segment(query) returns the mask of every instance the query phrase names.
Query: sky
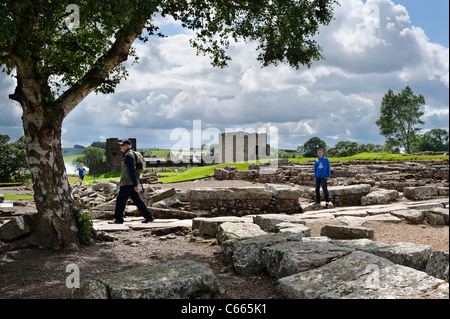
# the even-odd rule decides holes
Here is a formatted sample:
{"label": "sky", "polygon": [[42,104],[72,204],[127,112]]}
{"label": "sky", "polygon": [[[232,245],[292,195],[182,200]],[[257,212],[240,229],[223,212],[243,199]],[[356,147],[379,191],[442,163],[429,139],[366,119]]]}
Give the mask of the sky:
{"label": "sky", "polygon": [[[293,69],[286,65],[263,67],[256,61],[256,44],[239,42],[231,45],[229,52],[232,58],[227,69],[213,68],[208,57],[198,56],[189,43],[192,34],[170,20],[161,20],[161,27],[170,37],[163,39],[155,38],[146,43],[134,43],[141,63],[129,67],[129,78],[118,86],[115,94],[105,95],[91,94],[72,111],[63,122],[62,147],[72,147],[76,144],[87,146],[96,141],[104,141],[108,138],[137,138],[138,148],[176,149],[182,142],[192,146],[217,142],[219,132],[245,130],[251,132],[268,132],[271,146],[294,149],[313,137],[320,137],[330,148],[340,141],[352,141],[361,144],[384,144],[385,140],[375,123],[379,117],[381,100],[390,88],[397,94],[408,85],[416,95],[422,94],[425,98],[424,132],[436,128],[449,129],[449,0],[340,0],[340,5],[335,10],[335,20],[328,26],[323,26],[315,38],[322,47],[326,60],[315,62],[311,68]],[[23,135],[21,105],[8,99],[8,95],[14,92],[15,81],[0,73],[0,134],[10,135],[12,142]]]}

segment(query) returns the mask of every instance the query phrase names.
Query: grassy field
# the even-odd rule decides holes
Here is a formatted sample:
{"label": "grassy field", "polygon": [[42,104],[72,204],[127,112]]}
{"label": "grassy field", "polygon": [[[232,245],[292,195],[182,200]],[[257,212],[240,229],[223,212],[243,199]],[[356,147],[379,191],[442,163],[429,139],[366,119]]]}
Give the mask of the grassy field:
{"label": "grassy field", "polygon": [[[158,174],[164,177],[159,177],[159,181],[166,183],[172,183],[193,180],[203,178],[214,174],[214,168],[223,168],[227,166],[235,166],[239,170],[247,170],[250,163],[229,163],[212,166],[198,167],[193,167],[183,172],[166,172]],[[329,158],[330,162],[343,161],[369,161],[382,160],[387,161],[410,160],[426,160],[449,159],[449,156],[422,156],[399,154],[371,153],[362,153],[354,156],[341,158]],[[120,179],[120,171],[116,171],[100,175],[86,175],[84,181],[85,183],[92,184],[96,181],[109,181],[113,179],[117,180]],[[4,194],[6,200],[17,200],[21,198],[26,199],[33,199],[33,196],[24,196],[20,195]],[[67,171],[69,183],[72,184],[78,183],[78,175]],[[301,163],[315,160],[317,158],[302,158],[289,160]],[[71,163],[73,159],[76,155],[73,156],[65,157],[65,162]],[[3,185],[8,186],[8,184],[0,184]]]}
{"label": "grassy field", "polygon": [[[159,178],[160,181],[164,183],[172,183],[193,180],[203,178],[214,174],[214,168],[223,168],[227,166],[235,166],[239,170],[247,170],[249,163],[229,163],[227,164],[221,164],[213,166],[197,167],[193,167],[184,172],[177,172],[179,173],[169,172],[161,173],[164,177]],[[419,160],[442,159],[449,159],[449,156],[423,156],[400,154],[370,153],[362,153],[354,156],[338,158],[329,158],[330,162],[343,161],[358,161],[362,160],[366,161],[375,160],[393,161],[404,160]],[[91,184],[95,181],[108,181],[112,179],[120,179],[120,171],[117,171],[101,175],[86,175],[84,182]],[[78,183],[78,178],[76,174],[70,174],[73,172],[68,172],[69,176],[69,184]],[[298,159],[291,159],[289,160],[301,163],[315,160],[317,158],[302,158]],[[71,161],[73,157],[65,158],[65,161]]]}
{"label": "grassy field", "polygon": [[19,199],[28,200],[33,200],[34,198],[33,196],[29,195],[24,195],[8,194],[4,194],[5,200],[21,200]]}

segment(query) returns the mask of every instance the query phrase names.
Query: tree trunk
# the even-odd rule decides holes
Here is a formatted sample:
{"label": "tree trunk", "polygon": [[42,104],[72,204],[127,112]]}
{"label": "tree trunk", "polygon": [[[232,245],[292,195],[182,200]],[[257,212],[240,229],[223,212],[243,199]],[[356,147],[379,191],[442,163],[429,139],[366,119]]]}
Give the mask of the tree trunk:
{"label": "tree trunk", "polygon": [[[54,101],[48,81],[49,75],[44,75],[39,71],[41,64],[40,59],[33,61],[19,56],[20,52],[10,55],[15,63],[17,74],[17,86],[14,93],[9,98],[21,104],[23,111],[22,119],[27,146],[27,153],[32,177],[35,203],[38,213],[38,220],[36,228],[28,237],[0,248],[0,253],[11,250],[31,246],[37,246],[55,249],[77,249],[79,244],[78,229],[75,218],[75,201],[71,192],[66,173],[62,154],[61,143],[62,122],[67,115],[88,95],[96,88],[103,83],[116,66],[127,60],[132,45],[137,36],[141,34],[147,20],[145,14],[140,14],[130,21],[130,25],[117,33],[116,41],[105,55],[100,57],[97,63],[74,85]],[[126,31],[131,28],[134,32]]]}
{"label": "tree trunk", "polygon": [[29,102],[21,101],[24,112],[23,122],[25,135],[27,143],[27,151],[33,184],[34,197],[38,214],[38,222],[35,230],[28,239],[30,243],[54,249],[71,248],[78,245],[77,227],[74,214],[75,202],[68,182],[63,159],[61,146],[62,116],[57,108],[48,107],[44,108]]}

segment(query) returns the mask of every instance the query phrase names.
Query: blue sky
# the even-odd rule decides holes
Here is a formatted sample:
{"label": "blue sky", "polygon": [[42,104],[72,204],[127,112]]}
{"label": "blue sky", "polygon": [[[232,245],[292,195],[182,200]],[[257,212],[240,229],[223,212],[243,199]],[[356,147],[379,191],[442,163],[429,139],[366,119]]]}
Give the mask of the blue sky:
{"label": "blue sky", "polygon": [[[137,42],[135,46],[140,59],[140,64],[129,68],[129,79],[120,84],[113,95],[90,95],[64,120],[62,141],[64,147],[71,147],[76,144],[86,145],[112,137],[122,138],[137,137],[138,148],[151,147],[170,148],[180,142],[179,131],[189,132],[192,144],[194,121],[201,121],[202,143],[216,142],[209,134],[231,130],[278,130],[278,137],[272,141],[282,148],[295,148],[313,137],[320,137],[331,147],[340,141],[354,141],[361,144],[384,144],[384,137],[380,135],[375,122],[379,117],[380,101],[389,89],[399,92],[409,84],[416,95],[421,94],[426,98],[424,131],[436,128],[449,129],[449,5],[447,0],[340,0],[341,6],[336,8],[334,21],[328,26],[322,28],[316,39],[322,47],[326,60],[314,63],[311,69],[294,70],[285,65],[263,68],[256,61],[255,43],[245,44],[241,42],[231,45],[230,54],[233,59],[227,69],[212,68],[208,57],[198,57],[189,45],[190,33],[171,20],[161,20],[162,29],[168,31],[170,36],[165,39],[153,39],[145,44]],[[0,73],[0,134],[8,134],[14,141],[23,134],[20,106],[7,98],[15,89],[15,81]]]}
{"label": "blue sky", "polygon": [[412,24],[420,27],[424,30],[431,41],[438,43],[447,47],[449,46],[449,0],[396,0],[395,3],[400,4],[406,7],[411,18]]}

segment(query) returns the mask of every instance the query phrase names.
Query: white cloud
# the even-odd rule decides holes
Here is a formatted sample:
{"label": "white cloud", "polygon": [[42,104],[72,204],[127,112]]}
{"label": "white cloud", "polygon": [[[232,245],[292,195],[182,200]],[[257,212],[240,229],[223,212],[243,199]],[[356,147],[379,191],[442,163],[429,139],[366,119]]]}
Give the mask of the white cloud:
{"label": "white cloud", "polygon": [[[259,128],[277,126],[279,133],[279,144],[283,147],[296,147],[315,135],[323,139],[331,146],[340,140],[352,140],[361,143],[385,143],[375,124],[378,118],[381,99],[389,89],[399,92],[409,84],[415,93],[424,95],[427,102],[425,119],[427,128],[448,128],[449,48],[430,42],[422,28],[412,25],[407,9],[388,0],[368,0],[366,4],[361,0],[340,0],[341,5],[335,9],[335,20],[328,26],[321,28],[317,41],[323,47],[326,60],[314,63],[311,69],[303,68],[296,70],[284,65],[262,68],[256,60],[255,43],[233,43],[229,50],[233,59],[227,69],[212,68],[208,57],[196,56],[195,50],[189,46],[191,31],[173,32],[180,29],[179,24],[171,20],[163,20],[165,29],[172,35],[164,39],[153,38],[146,44],[139,43],[135,45],[141,63],[129,68],[129,79],[121,84],[114,95],[91,95],[74,110],[64,122],[63,143],[70,145],[112,137],[137,137],[141,146],[171,147],[170,132],[177,126],[191,130],[193,120],[201,120],[204,128],[215,127],[223,131],[227,128]],[[0,103],[0,115],[4,108]]]}

